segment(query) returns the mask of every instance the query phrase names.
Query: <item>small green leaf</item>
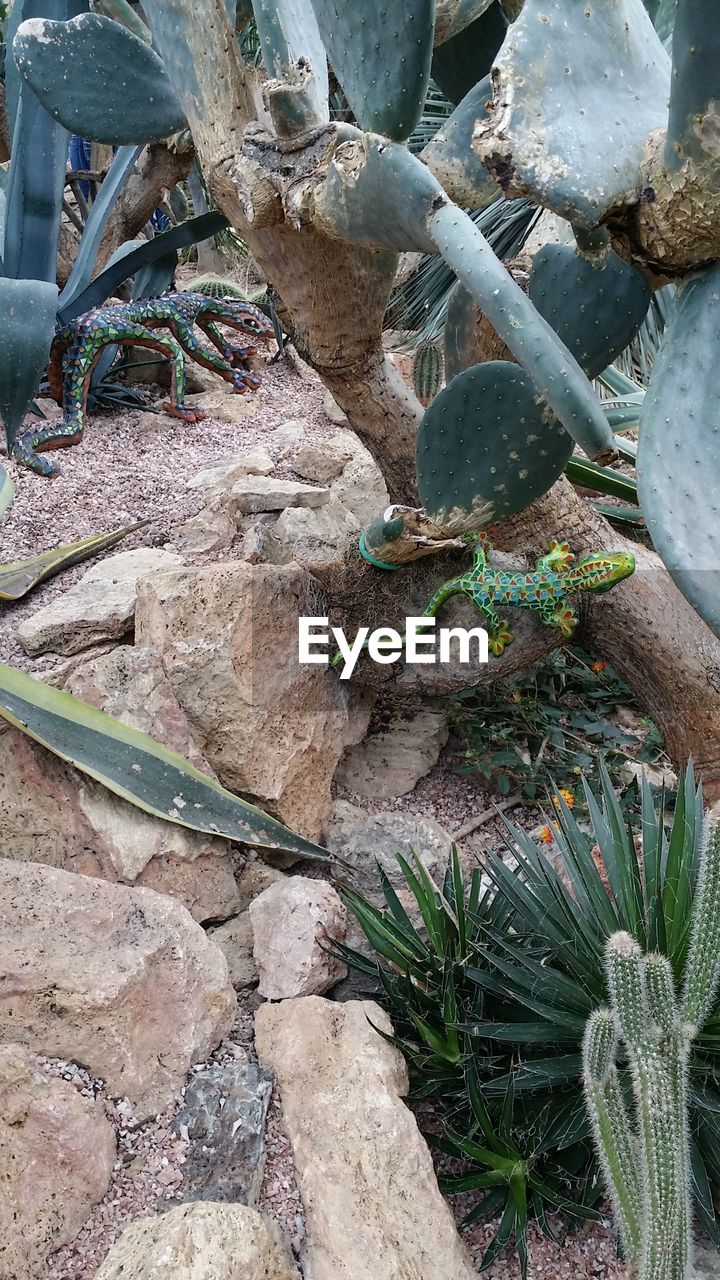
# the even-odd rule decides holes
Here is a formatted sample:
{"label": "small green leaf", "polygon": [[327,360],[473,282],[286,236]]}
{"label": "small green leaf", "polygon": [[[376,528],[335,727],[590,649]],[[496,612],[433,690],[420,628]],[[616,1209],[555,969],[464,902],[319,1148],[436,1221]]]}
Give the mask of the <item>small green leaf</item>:
{"label": "small green leaf", "polygon": [[65,569],[115,545],[132,532],[152,524],[153,520],[144,520],[118,530],[107,533],[95,534],[82,540],[55,548],[24,560],[0,565],[0,600],[13,601],[22,598],[43,581]]}

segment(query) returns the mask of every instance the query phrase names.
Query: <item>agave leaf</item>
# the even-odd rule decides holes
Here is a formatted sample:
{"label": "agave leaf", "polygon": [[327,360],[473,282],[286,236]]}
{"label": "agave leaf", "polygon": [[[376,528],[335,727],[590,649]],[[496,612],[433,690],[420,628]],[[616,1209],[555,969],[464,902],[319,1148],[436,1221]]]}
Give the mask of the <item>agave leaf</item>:
{"label": "agave leaf", "polygon": [[227,219],[216,210],[190,219],[142,244],[128,253],[117,256],[87,287],[74,297],[72,301],[59,309],[58,317],[62,324],[68,323],[87,311],[102,304],[123,282],[136,274],[140,269],[173,251],[209,238],[230,225]]}
{"label": "agave leaf", "polygon": [[11,476],[4,467],[0,464],[0,516],[3,516],[12,503],[14,498],[15,491],[13,482]]}
{"label": "agave leaf", "polygon": [[130,533],[147,526],[154,521],[147,519],[111,532],[96,534],[84,539],[49,550],[24,560],[0,565],[0,600],[18,600],[30,592],[38,584],[65,569],[115,545]]}
{"label": "agave leaf", "polygon": [[92,278],[99,248],[108,219],[118,197],[135,165],[142,147],[121,147],[114,157],[87,219],[70,276],[60,296],[59,305],[61,309],[70,305],[78,294],[86,288]]}
{"label": "agave leaf", "polygon": [[0,332],[2,336],[0,347],[0,417],[4,422],[9,452],[29,406],[35,395],[47,361],[54,332],[57,303],[57,285],[41,280],[24,279],[20,280],[0,278]]}
{"label": "agave leaf", "polygon": [[566,466],[565,473],[572,483],[581,485],[599,493],[620,498],[629,503],[638,504],[637,484],[635,480],[609,467],[600,466],[586,459],[573,457]]}
{"label": "agave leaf", "polygon": [[325,849],[284,827],[282,823],[223,788],[218,782],[199,771],[186,758],[155,741],[151,736],[125,724],[68,693],[53,688],[18,670],[0,663],[0,715],[36,741],[141,810],[184,827],[263,848],[281,850],[326,861],[331,857]]}

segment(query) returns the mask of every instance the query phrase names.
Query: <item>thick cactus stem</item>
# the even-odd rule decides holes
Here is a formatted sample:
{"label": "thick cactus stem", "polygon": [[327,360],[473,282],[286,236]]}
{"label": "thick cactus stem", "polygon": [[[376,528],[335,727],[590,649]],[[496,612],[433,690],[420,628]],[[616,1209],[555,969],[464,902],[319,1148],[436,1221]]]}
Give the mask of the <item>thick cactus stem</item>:
{"label": "thick cactus stem", "polygon": [[718,986],[720,959],[720,807],[716,807],[707,817],[687,966],[681,1004],[683,1022],[687,1025],[687,1035],[695,1035],[707,1017]]}
{"label": "thick cactus stem", "polygon": [[587,1101],[595,1139],[627,1260],[635,1266],[640,1255],[642,1196],[638,1170],[638,1151],[614,1061],[617,1045],[617,1028],[614,1016],[609,1009],[598,1009],[588,1021],[583,1042],[584,1081]]}

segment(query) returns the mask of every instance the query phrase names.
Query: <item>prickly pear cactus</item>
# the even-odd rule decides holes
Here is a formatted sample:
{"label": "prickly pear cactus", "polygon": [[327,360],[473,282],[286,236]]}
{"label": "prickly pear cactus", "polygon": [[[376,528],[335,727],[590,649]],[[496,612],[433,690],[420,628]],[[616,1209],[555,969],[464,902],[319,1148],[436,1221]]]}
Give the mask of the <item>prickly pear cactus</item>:
{"label": "prickly pear cactus", "polygon": [[597,251],[584,252],[567,245],[553,244],[544,246],[534,257],[529,284],[529,296],[540,313],[560,336],[588,376],[594,379],[622,353],[638,332],[650,304],[651,290],[646,278],[636,268],[620,259],[608,245]]}
{"label": "prickly pear cactus", "polygon": [[460,511],[468,518],[466,522],[477,528],[520,511],[548,490],[562,473],[572,453],[573,441],[535,394],[532,383],[520,367],[509,362],[495,361],[474,366],[455,377],[427,408],[418,432],[416,448],[416,471],[421,500],[428,515],[440,525],[456,524]]}

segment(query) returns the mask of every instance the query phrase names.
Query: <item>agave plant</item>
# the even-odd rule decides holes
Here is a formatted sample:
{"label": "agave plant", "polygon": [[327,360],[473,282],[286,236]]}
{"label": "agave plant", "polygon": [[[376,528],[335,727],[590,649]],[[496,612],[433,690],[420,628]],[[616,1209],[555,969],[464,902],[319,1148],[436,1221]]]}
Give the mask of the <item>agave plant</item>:
{"label": "agave plant", "polygon": [[0,356],[0,416],[5,426],[9,455],[24,417],[37,392],[57,323],[64,324],[105,301],[121,284],[154,263],[176,261],[177,250],[229,226],[223,215],[213,212],[189,220],[149,240],[125,245],[104,271],[95,275],[98,251],[112,210],[143,148],[129,145],[118,149],[85,224],[73,268],[65,288],[59,295],[56,283],[57,253],[70,134],[49,114],[21,79],[10,51],[15,32],[25,15],[70,19],[79,9],[74,0],[50,0],[30,6],[29,0],[16,0],[8,24],[5,63],[5,91],[8,118],[12,134],[11,159],[7,174],[0,169],[0,324],[4,336]]}
{"label": "agave plant", "polygon": [[[499,854],[492,855],[464,882],[455,848],[442,884],[435,884],[419,860],[398,862],[417,909],[409,912],[386,876],[381,875],[386,908],[380,909],[349,887],[344,896],[376,954],[372,961],[345,947],[337,948],[347,962],[378,981],[395,1029],[394,1040],[410,1064],[413,1100],[430,1099],[437,1123],[427,1137],[440,1152],[465,1166],[443,1174],[443,1187],[450,1193],[478,1191],[480,1197],[465,1219],[466,1224],[501,1212],[500,1225],[485,1262],[514,1237],[524,1273],[528,1216],[549,1230],[548,1212],[557,1209],[579,1217],[595,1217],[601,1188],[582,1092],[582,1041],[587,1017],[607,997],[604,958],[606,938],[621,930],[631,933],[643,947],[666,955],[681,980],[688,948],[688,923],[701,855],[702,799],[690,766],[679,784],[672,819],[667,797],[654,798],[646,778],[642,785],[641,846],[639,851],[606,772],[602,771],[600,795],[585,787],[591,832],[582,832],[560,794],[554,795],[557,858],[552,860],[524,831],[507,824],[508,846],[517,864],[513,870]],[[696,1210],[703,1227],[718,1240],[711,1188],[720,1186],[720,1008],[716,1007],[698,1038],[691,1061],[691,1150]]]}

